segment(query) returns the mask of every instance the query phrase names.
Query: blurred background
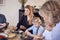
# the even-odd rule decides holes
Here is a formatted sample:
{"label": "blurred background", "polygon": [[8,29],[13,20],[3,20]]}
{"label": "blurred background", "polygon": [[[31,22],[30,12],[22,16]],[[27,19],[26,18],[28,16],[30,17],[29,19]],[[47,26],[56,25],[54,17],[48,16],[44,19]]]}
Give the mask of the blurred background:
{"label": "blurred background", "polygon": [[[21,5],[23,5],[18,1],[20,0],[0,0],[0,14],[4,14],[6,16],[7,20],[7,23],[8,21],[10,26],[13,25],[11,26],[16,26],[18,22],[19,18],[19,9],[21,9]],[[25,6],[28,5],[37,6],[35,7],[39,9],[46,1],[49,1],[47,0],[26,0],[28,1],[24,4]]]}

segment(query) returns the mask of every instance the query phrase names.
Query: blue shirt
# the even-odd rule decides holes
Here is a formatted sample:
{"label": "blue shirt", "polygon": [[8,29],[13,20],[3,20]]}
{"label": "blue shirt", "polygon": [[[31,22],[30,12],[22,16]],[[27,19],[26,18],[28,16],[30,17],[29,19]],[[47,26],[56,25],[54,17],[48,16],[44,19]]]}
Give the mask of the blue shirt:
{"label": "blue shirt", "polygon": [[60,40],[60,21],[59,24],[58,22],[52,31],[52,40]]}
{"label": "blue shirt", "polygon": [[[33,24],[33,26],[28,29],[31,30],[32,30],[34,35],[36,35],[36,34],[37,26],[36,28]],[[37,34],[41,34],[43,31],[43,27],[41,25],[38,30],[38,33]]]}

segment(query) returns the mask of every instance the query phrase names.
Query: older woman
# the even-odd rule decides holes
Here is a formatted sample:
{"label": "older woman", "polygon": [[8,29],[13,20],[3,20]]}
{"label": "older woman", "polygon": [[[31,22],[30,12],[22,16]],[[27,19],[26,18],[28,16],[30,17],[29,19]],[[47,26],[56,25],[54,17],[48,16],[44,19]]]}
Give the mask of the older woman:
{"label": "older woman", "polygon": [[[41,10],[41,15],[44,19],[46,26],[48,25],[49,28],[50,26],[52,31],[51,34],[52,36],[51,37],[52,39],[50,40],[60,40],[60,30],[59,32],[60,28],[60,6],[59,8],[60,5],[55,1],[47,1],[44,5],[43,3],[43,7],[42,5],[40,12]],[[54,28],[53,29],[53,27],[54,27]]]}

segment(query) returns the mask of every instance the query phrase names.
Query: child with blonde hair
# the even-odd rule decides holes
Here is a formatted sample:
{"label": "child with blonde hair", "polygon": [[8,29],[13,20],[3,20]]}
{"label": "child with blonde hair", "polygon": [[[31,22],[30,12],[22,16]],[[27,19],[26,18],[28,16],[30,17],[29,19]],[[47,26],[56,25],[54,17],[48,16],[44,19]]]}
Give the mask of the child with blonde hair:
{"label": "child with blonde hair", "polygon": [[[33,37],[33,40],[43,39],[41,38],[43,37],[39,37],[42,35],[44,29],[43,28],[41,25],[42,23],[39,17],[34,17],[32,21],[33,25],[33,26],[27,29],[26,32],[27,35]],[[28,31],[32,30],[33,32],[33,34],[32,34]]]}

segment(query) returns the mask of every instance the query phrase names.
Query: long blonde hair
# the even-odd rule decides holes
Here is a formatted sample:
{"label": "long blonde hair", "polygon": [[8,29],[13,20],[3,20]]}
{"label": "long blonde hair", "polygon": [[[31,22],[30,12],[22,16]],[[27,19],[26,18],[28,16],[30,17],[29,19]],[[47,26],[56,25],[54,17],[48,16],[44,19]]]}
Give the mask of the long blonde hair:
{"label": "long blonde hair", "polygon": [[30,11],[29,15],[30,19],[29,20],[29,24],[32,24],[32,20],[34,15],[33,14],[33,7],[29,5],[28,5],[24,8],[28,8]]}

